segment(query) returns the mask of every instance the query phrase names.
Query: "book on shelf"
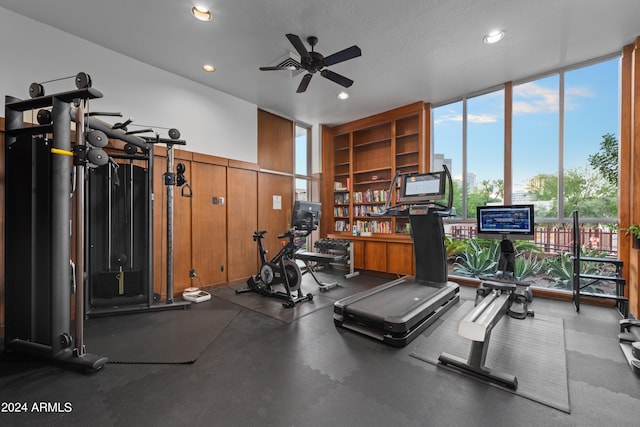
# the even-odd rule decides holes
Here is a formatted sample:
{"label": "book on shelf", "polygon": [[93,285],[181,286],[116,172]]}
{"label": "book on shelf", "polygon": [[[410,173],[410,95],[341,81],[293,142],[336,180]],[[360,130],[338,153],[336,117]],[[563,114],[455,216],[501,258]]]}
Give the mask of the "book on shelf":
{"label": "book on shelf", "polygon": [[386,202],[389,197],[389,190],[368,190],[361,192],[353,192],[353,199],[354,203],[375,203],[379,202],[382,203]]}
{"label": "book on shelf", "polygon": [[348,205],[350,200],[350,196],[348,192],[344,192],[346,193],[340,193],[334,194],[334,204],[339,205]]}
{"label": "book on shelf", "polygon": [[349,217],[349,208],[347,207],[335,207],[334,210],[334,217]]}
{"label": "book on shelf", "polygon": [[358,233],[368,233],[391,234],[392,232],[392,226],[391,221],[387,220],[369,220],[371,221],[363,220],[359,220],[355,222],[356,229]]}
{"label": "book on shelf", "polygon": [[350,225],[349,221],[340,220],[336,220],[334,224],[334,231],[336,232],[340,232],[351,231],[350,229]]}

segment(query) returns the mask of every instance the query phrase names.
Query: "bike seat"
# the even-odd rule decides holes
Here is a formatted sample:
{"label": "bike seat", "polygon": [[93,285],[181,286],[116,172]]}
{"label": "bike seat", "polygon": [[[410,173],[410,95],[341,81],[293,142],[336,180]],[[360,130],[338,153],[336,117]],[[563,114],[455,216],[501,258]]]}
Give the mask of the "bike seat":
{"label": "bike seat", "polygon": [[267,230],[261,230],[257,231],[254,231],[254,236],[253,234],[254,239],[257,238],[263,238],[264,236],[267,232]]}

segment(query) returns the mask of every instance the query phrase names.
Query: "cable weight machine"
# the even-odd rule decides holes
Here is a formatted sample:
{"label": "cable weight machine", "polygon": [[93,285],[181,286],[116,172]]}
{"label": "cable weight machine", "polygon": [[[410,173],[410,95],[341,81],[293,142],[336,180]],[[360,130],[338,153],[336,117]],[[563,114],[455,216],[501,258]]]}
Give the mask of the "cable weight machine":
{"label": "cable weight machine", "polygon": [[[84,72],[75,76],[76,90],[45,96],[42,84],[32,84],[29,91],[32,98],[25,100],[9,96],[5,97],[5,163],[5,352],[11,355],[30,355],[68,365],[90,373],[99,370],[108,362],[106,357],[86,353],[83,339],[84,283],[83,225],[81,221],[84,205],[83,192],[76,189],[71,193],[79,210],[75,223],[71,223],[70,181],[73,163],[76,178],[83,177],[86,164],[104,164],[108,157],[99,145],[87,145],[83,126],[84,108],[88,100],[103,97],[99,91],[91,87],[91,80]],[[71,139],[72,102],[77,105],[76,144],[72,150]],[[24,112],[42,109],[38,113],[38,125],[24,127]],[[71,293],[76,291],[75,308],[75,332],[72,331],[71,308]],[[75,264],[71,258],[71,241],[74,237],[76,246]]]}
{"label": "cable weight machine", "polygon": [[[154,144],[170,141],[174,144],[185,142],[153,138],[142,138],[124,130],[122,124],[112,125],[96,118],[97,115],[121,115],[117,113],[88,112],[88,100],[102,98],[102,93],[91,87],[91,78],[83,72],[73,76],[52,81],[75,78],[76,89],[45,96],[43,83],[33,83],[29,88],[30,99],[21,99],[9,96],[5,97],[5,299],[5,326],[4,351],[10,357],[33,356],[89,372],[99,371],[109,360],[105,357],[86,353],[84,342],[84,322],[88,304],[86,288],[91,290],[92,244],[88,237],[92,218],[87,200],[92,188],[85,186],[88,175],[108,164],[117,165],[113,158],[128,158],[130,167],[134,160],[148,160],[147,234],[148,240],[138,238],[152,249],[153,223],[152,186]],[[153,279],[152,257],[148,255],[144,268],[148,270],[149,301],[137,308],[188,308],[190,302],[173,302],[172,276],[170,280],[167,303],[152,305]],[[125,153],[108,155],[103,149],[110,138],[126,142]],[[113,261],[121,270],[128,259],[119,253]],[[24,116],[30,111],[37,123],[24,126]],[[75,122],[75,139],[72,147],[71,122]],[[75,317],[71,306],[72,294],[75,294]],[[187,182],[182,175],[178,174],[178,181]],[[72,217],[72,204],[77,215]],[[124,284],[120,275],[120,291]]]}

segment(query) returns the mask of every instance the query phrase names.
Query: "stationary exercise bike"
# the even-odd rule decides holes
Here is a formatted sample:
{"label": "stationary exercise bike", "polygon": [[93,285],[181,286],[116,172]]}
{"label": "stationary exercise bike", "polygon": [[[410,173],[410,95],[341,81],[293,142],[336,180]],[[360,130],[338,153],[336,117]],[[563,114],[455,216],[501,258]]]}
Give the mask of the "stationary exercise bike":
{"label": "stationary exercise bike", "polygon": [[[317,228],[317,222],[320,215],[320,210],[304,210],[294,208],[294,219],[292,223],[292,228],[277,236],[280,239],[288,239],[280,250],[271,260],[266,259],[268,251],[263,247],[263,240],[266,230],[255,231],[252,238],[257,244],[261,265],[258,273],[248,279],[246,288],[236,290],[237,294],[249,292],[255,292],[265,296],[284,299],[283,308],[293,308],[296,303],[313,300],[313,294],[309,293],[304,295],[300,287],[303,273],[294,259],[294,255],[297,249],[296,240],[307,237],[311,232]],[[282,285],[284,290],[275,289],[273,285]],[[307,202],[306,207],[312,204]],[[296,207],[301,205],[296,203]]]}

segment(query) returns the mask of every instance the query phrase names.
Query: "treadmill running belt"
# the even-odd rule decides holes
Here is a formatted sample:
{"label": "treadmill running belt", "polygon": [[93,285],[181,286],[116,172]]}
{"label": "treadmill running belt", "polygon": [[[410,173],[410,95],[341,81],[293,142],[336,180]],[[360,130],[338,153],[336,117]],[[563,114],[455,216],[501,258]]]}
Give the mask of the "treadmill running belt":
{"label": "treadmill running belt", "polygon": [[405,282],[385,290],[385,292],[376,293],[351,304],[348,307],[349,312],[353,314],[366,314],[370,317],[374,317],[382,320],[388,317],[401,315],[414,309],[422,304],[442,289],[413,282]]}

